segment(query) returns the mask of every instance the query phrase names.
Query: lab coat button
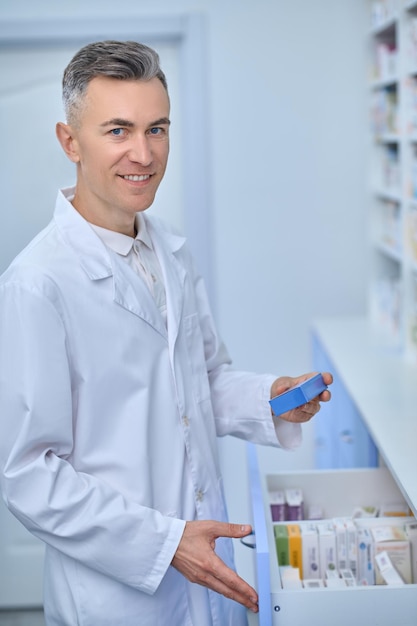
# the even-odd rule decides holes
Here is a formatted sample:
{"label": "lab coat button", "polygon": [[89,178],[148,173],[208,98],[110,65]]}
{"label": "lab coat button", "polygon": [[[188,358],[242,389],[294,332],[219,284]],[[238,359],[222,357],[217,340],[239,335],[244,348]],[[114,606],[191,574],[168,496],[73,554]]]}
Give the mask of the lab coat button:
{"label": "lab coat button", "polygon": [[184,426],[187,427],[189,426],[189,419],[187,415],[184,415],[182,419]]}
{"label": "lab coat button", "polygon": [[204,495],[202,490],[198,490],[196,493],[196,499],[199,503],[200,502],[203,500]]}

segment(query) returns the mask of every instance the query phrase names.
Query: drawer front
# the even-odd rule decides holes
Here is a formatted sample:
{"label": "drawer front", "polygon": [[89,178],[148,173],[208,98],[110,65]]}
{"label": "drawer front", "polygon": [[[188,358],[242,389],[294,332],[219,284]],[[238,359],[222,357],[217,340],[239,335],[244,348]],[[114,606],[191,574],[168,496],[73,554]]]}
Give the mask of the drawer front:
{"label": "drawer front", "polygon": [[280,579],[268,499],[268,489],[273,489],[280,485],[284,487],[302,486],[315,500],[324,491],[330,501],[322,500],[327,517],[349,515],[362,498],[364,503],[372,503],[370,498],[374,497],[374,503],[381,504],[381,498],[386,495],[386,501],[400,501],[402,496],[386,469],[318,471],[282,473],[263,473],[260,469],[255,446],[247,444],[250,492],[256,541],[255,561],[257,585],[259,596],[259,626],[305,626],[309,624],[320,626],[394,626],[417,626],[417,584],[396,587],[378,586],[337,589],[305,589],[293,591],[282,589]]}
{"label": "drawer front", "polygon": [[417,585],[408,585],[396,588],[383,586],[348,588],[341,590],[326,589],[291,591],[283,591],[271,594],[271,609],[272,617],[271,621],[260,621],[260,626],[335,626],[417,626]]}

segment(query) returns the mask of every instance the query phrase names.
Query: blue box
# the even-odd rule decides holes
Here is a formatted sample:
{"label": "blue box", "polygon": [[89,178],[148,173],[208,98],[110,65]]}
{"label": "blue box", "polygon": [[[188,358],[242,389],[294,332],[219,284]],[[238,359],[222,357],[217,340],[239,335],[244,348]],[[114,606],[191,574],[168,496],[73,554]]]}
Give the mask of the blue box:
{"label": "blue box", "polygon": [[302,405],[308,402],[327,389],[327,385],[325,384],[321,374],[317,374],[283,393],[269,400],[273,413],[277,416]]}

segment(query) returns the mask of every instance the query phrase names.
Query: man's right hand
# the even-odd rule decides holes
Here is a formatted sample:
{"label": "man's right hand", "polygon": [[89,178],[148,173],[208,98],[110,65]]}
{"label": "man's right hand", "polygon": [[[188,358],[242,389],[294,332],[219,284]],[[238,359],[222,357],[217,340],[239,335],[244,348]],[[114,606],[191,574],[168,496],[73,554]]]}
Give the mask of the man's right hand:
{"label": "man's right hand", "polygon": [[215,542],[218,537],[241,538],[251,533],[251,526],[212,521],[192,521],[186,523],[182,538],[172,561],[172,565],[190,581],[206,587],[242,604],[253,612],[258,612],[258,596],[255,590],[242,579],[219,558],[215,552]]}

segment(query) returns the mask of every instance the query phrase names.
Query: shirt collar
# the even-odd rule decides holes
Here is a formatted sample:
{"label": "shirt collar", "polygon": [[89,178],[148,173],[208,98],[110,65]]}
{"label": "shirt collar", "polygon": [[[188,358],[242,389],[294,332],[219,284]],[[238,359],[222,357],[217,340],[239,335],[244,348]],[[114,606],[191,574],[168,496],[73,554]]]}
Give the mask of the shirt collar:
{"label": "shirt collar", "polygon": [[125,235],[125,234],[110,230],[90,223],[91,228],[93,229],[103,242],[107,246],[115,252],[123,256],[127,256],[131,250],[135,241],[139,241],[143,243],[152,250],[153,248],[151,240],[146,226],[146,222],[143,216],[139,212],[135,218],[135,223],[137,234],[135,238]]}

